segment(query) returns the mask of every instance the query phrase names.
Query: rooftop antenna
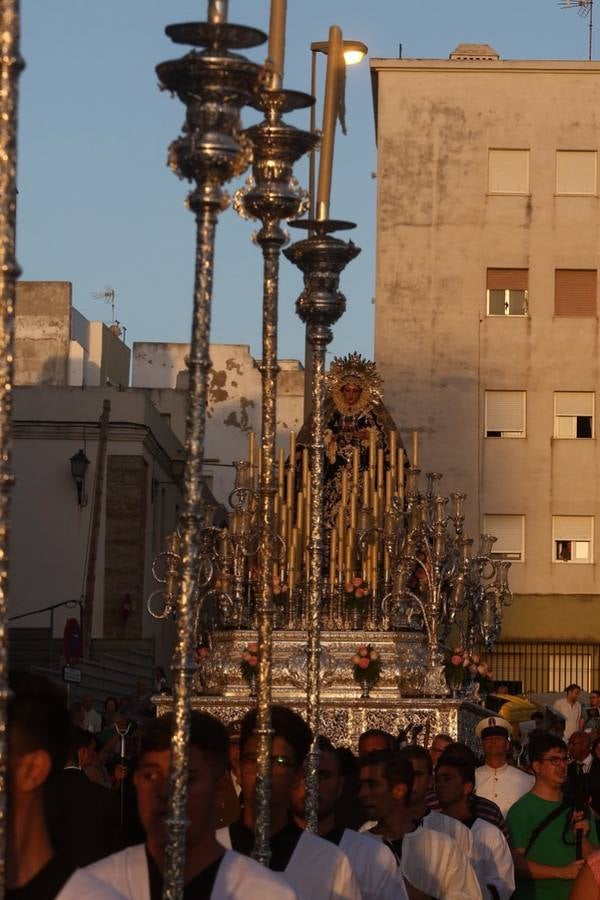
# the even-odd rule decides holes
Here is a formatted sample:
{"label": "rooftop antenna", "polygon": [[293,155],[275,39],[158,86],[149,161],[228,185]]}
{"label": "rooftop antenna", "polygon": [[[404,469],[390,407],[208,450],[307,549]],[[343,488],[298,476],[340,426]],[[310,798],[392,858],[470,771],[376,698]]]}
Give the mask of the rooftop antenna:
{"label": "rooftop antenna", "polygon": [[585,17],[589,15],[589,35],[588,56],[588,60],[592,60],[593,21],[593,6],[594,0],[559,0],[559,6],[564,9],[576,8],[581,17]]}
{"label": "rooftop antenna", "polygon": [[93,292],[92,296],[96,299],[102,300],[107,303],[111,303],[111,316],[112,314],[111,324],[116,323],[115,314],[115,305],[116,303],[115,290],[106,285],[104,291],[98,292]]}

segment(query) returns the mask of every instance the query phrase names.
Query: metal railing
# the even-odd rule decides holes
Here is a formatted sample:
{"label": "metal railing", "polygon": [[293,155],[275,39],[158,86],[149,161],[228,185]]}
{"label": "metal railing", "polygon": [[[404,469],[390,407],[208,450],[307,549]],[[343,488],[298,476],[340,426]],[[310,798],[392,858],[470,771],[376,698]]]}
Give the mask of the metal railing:
{"label": "metal railing", "polygon": [[50,639],[48,643],[48,664],[51,669],[53,665],[54,655],[53,641],[54,635],[54,618],[55,610],[63,607],[67,609],[74,609],[79,606],[79,618],[80,628],[83,629],[84,605],[82,600],[69,600],[39,608],[20,614],[8,617],[8,622],[12,622],[20,620],[45,613],[49,613],[49,621]]}
{"label": "metal railing", "polygon": [[497,682],[521,682],[523,692],[545,693],[550,692],[563,692],[568,684],[578,683],[585,692],[598,688],[600,684],[600,642],[590,642],[529,640],[498,641],[488,660]]}

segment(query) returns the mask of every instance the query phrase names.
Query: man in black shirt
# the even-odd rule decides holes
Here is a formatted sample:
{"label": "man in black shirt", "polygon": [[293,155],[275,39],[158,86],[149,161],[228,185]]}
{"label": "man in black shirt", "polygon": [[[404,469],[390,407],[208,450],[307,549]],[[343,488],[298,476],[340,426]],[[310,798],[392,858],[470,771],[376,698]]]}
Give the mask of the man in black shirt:
{"label": "man in black shirt", "polygon": [[6,885],[5,900],[54,900],[69,876],[71,869],[66,861],[55,855],[47,827],[44,805],[44,794],[47,783],[58,775],[62,769],[67,753],[69,722],[65,697],[44,677],[18,674],[10,677],[12,694],[7,709],[8,790]]}

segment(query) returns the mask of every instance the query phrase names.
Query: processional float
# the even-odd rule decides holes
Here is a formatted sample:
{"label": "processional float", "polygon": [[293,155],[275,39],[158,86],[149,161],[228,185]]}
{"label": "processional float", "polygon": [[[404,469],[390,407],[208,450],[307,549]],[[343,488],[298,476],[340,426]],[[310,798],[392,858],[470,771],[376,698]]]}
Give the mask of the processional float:
{"label": "processional float", "polygon": [[[175,617],[177,638],[173,658],[173,700],[157,699],[158,709],[173,708],[175,728],[171,766],[165,898],[182,897],[189,726],[191,706],[204,708],[230,722],[256,703],[258,752],[256,859],[268,864],[272,700],[286,702],[304,712],[315,736],[307,764],[307,825],[317,828],[319,731],[344,744],[370,723],[392,728],[430,716],[446,731],[461,702],[448,700],[440,645],[454,627],[465,646],[491,646],[498,636],[503,605],[510,601],[506,562],[491,558],[492,537],[485,536],[476,555],[464,533],[463,493],[451,494],[451,511],[439,490],[440,474],[428,473],[426,487],[420,487],[417,440],[409,463],[393,422],[384,416],[375,366],[355,354],[335,362],[326,375],[325,352],[346,302],[339,288],[340,274],[360,249],[332,235],[355,225],[330,218],[329,203],[336,117],[344,64],[340,28],[330,29],[316,215],[302,220],[308,200],[292,174],[293,163],[314,147],[318,136],[285,124],[283,114],[312,105],[314,97],[282,88],[286,0],[272,0],[268,58],[260,67],[236,51],[259,45],[267,36],[255,29],[228,23],[228,0],[208,0],[208,22],[168,26],[169,37],[194,48],[183,57],[157,66],[160,82],[187,106],[183,135],[170,146],[169,163],[177,174],[196,183],[187,201],[197,220],[197,247],[186,438],[183,509],[177,530],[153,567],[162,587],[151,596],[148,609],[157,618]],[[211,510],[202,504],[201,484],[207,399],[214,243],[217,217],[229,202],[221,187],[252,164],[252,175],[235,196],[235,210],[262,223],[255,240],[263,252],[263,296],[262,413],[259,445],[251,434],[248,459],[237,462],[228,528],[215,528]],[[296,305],[312,349],[311,416],[297,439],[291,434],[289,455],[276,451],[277,310],[280,253],[287,239],[281,221],[307,231],[307,236],[282,251],[302,271],[304,286]],[[366,646],[377,656],[379,677],[373,698],[363,684],[358,697],[350,659],[359,660]],[[243,131],[239,111],[247,104],[263,114],[261,123]]]}

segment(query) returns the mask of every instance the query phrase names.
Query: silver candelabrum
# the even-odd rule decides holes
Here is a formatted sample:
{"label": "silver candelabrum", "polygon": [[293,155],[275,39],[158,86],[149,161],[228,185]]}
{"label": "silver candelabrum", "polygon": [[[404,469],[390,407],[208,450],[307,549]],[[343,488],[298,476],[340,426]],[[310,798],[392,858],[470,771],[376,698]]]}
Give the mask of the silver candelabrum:
{"label": "silver candelabrum", "polygon": [[384,628],[424,630],[427,643],[427,668],[424,681],[424,693],[429,696],[443,696],[447,693],[442,648],[453,626],[462,644],[471,649],[482,644],[488,651],[499,637],[503,607],[512,603],[512,594],[508,585],[509,561],[491,557],[494,536],[482,535],[478,555],[472,558],[473,539],[464,537],[464,502],[467,495],[457,492],[450,495],[452,510],[448,515],[445,508],[450,500],[439,493],[439,483],[443,475],[428,472],[426,490],[420,494],[418,484],[420,469],[409,467],[406,480],[406,503],[394,501],[390,522],[386,526],[386,547],[391,559],[391,588],[381,603]]}

